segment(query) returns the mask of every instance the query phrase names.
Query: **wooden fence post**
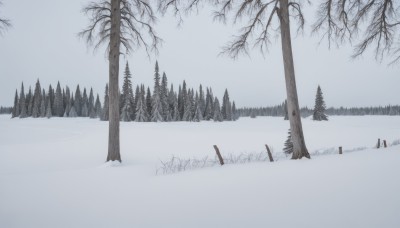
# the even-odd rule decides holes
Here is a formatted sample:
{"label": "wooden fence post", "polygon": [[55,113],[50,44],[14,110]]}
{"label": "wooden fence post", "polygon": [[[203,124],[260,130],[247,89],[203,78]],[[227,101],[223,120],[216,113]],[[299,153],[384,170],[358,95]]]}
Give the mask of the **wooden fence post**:
{"label": "wooden fence post", "polygon": [[216,146],[218,145],[215,145],[213,146],[215,150],[221,165],[221,166],[224,165],[224,162],[219,150],[220,149]]}
{"label": "wooden fence post", "polygon": [[380,147],[380,138],[378,138],[377,149],[381,148]]}
{"label": "wooden fence post", "polygon": [[339,154],[342,154],[342,146],[340,146],[339,149]]}
{"label": "wooden fence post", "polygon": [[387,145],[386,140],[383,140],[384,148],[387,148]]}
{"label": "wooden fence post", "polygon": [[267,144],[265,144],[267,151],[270,162],[274,162],[274,160],[272,156],[272,154]]}

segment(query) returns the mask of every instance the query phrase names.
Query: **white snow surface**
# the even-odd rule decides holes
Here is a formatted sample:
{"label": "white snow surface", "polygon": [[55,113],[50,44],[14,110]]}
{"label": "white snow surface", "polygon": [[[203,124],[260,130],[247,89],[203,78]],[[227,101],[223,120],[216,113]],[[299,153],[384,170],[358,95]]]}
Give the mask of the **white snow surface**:
{"label": "white snow surface", "polygon": [[373,149],[378,138],[385,139],[390,142],[400,139],[400,117],[390,116],[333,117],[327,122],[315,122],[308,118],[302,120],[307,146],[311,153],[341,146],[346,150],[367,146],[366,150],[319,156],[295,161],[283,159],[273,163],[263,162],[218,166],[165,175],[155,175],[161,160],[167,160],[173,155],[184,158],[214,156],[213,144],[218,145],[223,154],[234,154],[264,151],[264,143],[273,148],[275,156],[280,154],[290,124],[282,118],[267,117],[243,118],[236,122],[164,123],[121,123],[121,154],[123,163],[117,166],[113,163],[105,163],[107,153],[108,123],[84,118],[14,119],[0,114],[0,228],[84,228],[93,227],[97,228],[198,227],[207,228],[241,227],[245,228],[286,227],[323,228],[336,227],[375,227],[396,228],[400,226],[400,145],[392,146],[385,149]]}

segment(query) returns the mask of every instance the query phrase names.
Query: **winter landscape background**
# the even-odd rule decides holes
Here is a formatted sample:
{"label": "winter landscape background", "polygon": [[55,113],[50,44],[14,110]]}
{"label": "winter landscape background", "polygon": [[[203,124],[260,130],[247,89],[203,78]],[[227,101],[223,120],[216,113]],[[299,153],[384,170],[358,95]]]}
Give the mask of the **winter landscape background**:
{"label": "winter landscape background", "polygon": [[[400,54],[400,2],[388,0],[343,1],[339,0],[303,1],[299,0],[219,1],[203,1],[165,0],[110,0],[98,1],[74,0],[56,4],[52,1],[0,0],[0,228],[158,227],[298,227],[310,228],[329,227],[400,228],[400,184],[397,175],[400,171],[400,102],[398,95]],[[253,45],[259,44],[266,51],[260,53]],[[96,47],[96,41],[103,41],[102,45]]]}

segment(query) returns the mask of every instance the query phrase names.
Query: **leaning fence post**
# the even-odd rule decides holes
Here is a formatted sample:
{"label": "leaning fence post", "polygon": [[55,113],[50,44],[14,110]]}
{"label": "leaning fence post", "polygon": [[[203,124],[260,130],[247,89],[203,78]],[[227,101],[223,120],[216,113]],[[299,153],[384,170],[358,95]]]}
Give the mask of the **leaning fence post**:
{"label": "leaning fence post", "polygon": [[380,147],[380,138],[378,138],[377,147],[378,150]]}
{"label": "leaning fence post", "polygon": [[221,165],[221,166],[224,165],[224,162],[219,150],[220,149],[216,146],[218,145],[215,145],[213,146],[215,150]]}
{"label": "leaning fence post", "polygon": [[342,146],[340,146],[339,149],[339,154],[342,154]]}
{"label": "leaning fence post", "polygon": [[272,154],[267,144],[265,144],[267,151],[270,162],[274,162],[274,160],[272,156]]}
{"label": "leaning fence post", "polygon": [[387,145],[386,140],[383,140],[384,148],[387,148]]}

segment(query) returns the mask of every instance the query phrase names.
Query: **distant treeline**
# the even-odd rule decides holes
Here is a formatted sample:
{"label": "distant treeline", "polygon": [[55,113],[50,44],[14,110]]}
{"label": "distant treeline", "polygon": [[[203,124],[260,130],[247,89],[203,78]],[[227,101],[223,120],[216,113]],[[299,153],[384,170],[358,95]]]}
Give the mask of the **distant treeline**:
{"label": "distant treeline", "polygon": [[12,113],[12,109],[14,108],[10,107],[6,107],[0,106],[0,114],[11,114]]}
{"label": "distant treeline", "polygon": [[[338,115],[349,116],[375,115],[400,115],[400,105],[387,105],[389,106],[367,107],[361,107],[343,108],[345,107],[335,108],[331,107],[326,109],[325,114],[332,116]],[[285,103],[274,106],[269,107],[247,108],[239,108],[237,112],[240,117],[272,116],[284,117],[286,112],[285,107]],[[302,117],[307,117],[313,115],[313,109],[306,107],[302,107],[300,111]]]}
{"label": "distant treeline", "polygon": [[[231,102],[229,97],[228,90],[225,90],[221,106],[218,98],[214,96],[211,88],[207,88],[205,93],[201,84],[198,90],[187,88],[185,80],[176,93],[172,84],[168,87],[167,78],[165,73],[160,78],[158,63],[156,63],[154,79],[154,88],[152,92],[149,87],[145,88],[143,84],[136,86],[135,95],[133,92],[130,72],[128,62],[125,69],[124,79],[120,96],[120,121],[153,122],[186,121],[199,121],[203,120],[226,121],[236,120],[238,117],[235,102]],[[79,84],[73,94],[68,86],[62,88],[59,82],[55,89],[50,85],[47,91],[41,88],[40,81],[37,80],[34,91],[29,87],[28,93],[25,93],[23,82],[20,91],[16,90],[13,107],[7,109],[8,113],[12,113],[13,118],[17,117],[22,118],[31,117],[35,118],[44,117],[50,118],[54,116],[61,117],[81,117],[100,118],[101,120],[108,121],[109,98],[108,91],[108,85],[106,86],[103,105],[101,104],[98,93],[95,100],[94,94],[92,88],[88,94],[85,87],[82,94]]]}

